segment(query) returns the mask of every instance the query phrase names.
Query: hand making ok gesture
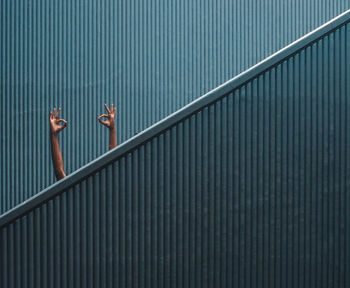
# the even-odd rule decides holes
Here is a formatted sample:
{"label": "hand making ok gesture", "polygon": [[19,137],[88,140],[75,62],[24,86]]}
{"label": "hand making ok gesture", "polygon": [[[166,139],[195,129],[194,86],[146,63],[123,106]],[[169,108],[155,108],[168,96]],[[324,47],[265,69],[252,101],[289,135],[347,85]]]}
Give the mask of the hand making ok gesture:
{"label": "hand making ok gesture", "polygon": [[[51,133],[56,135],[67,126],[67,121],[63,119],[59,119],[58,120],[61,109],[59,107],[57,114],[56,113],[56,108],[54,108],[52,113],[50,110],[50,117],[49,115],[50,125],[50,129]],[[63,123],[63,125],[59,125],[59,123]]]}
{"label": "hand making ok gesture", "polygon": [[[116,109],[113,105],[112,103],[111,107],[111,111],[105,103],[105,107],[108,113],[109,114],[103,114],[98,117],[98,121],[102,124],[109,128],[109,148],[110,150],[116,147],[117,146],[116,135],[115,119]],[[103,120],[102,118],[107,118],[107,120]]]}
{"label": "hand making ok gesture", "polygon": [[[108,113],[109,114],[103,114],[98,117],[98,121],[102,124],[109,128],[109,129],[113,129],[115,126],[115,120],[114,118],[116,113],[116,109],[117,108],[113,107],[113,103],[111,106],[111,110],[109,110],[108,106],[105,104],[104,104],[106,109]],[[102,118],[107,118],[107,120],[102,120]]]}

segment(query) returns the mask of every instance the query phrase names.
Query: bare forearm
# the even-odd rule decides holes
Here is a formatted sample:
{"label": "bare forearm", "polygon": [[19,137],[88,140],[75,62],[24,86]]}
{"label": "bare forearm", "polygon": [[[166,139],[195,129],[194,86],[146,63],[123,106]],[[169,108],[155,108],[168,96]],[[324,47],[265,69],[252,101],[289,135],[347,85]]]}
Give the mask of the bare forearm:
{"label": "bare forearm", "polygon": [[116,147],[117,146],[116,133],[116,128],[114,127],[109,129],[109,150],[110,150]]}
{"label": "bare forearm", "polygon": [[[107,110],[108,114],[103,114],[98,117],[98,121],[109,129],[109,151],[117,146],[116,133],[115,119],[114,118],[116,114],[116,108],[111,105],[111,109],[110,110],[106,104],[105,103],[106,112]],[[108,120],[103,120],[105,118]]]}
{"label": "bare forearm", "polygon": [[51,141],[51,152],[54,169],[55,175],[57,180],[59,180],[66,177],[63,166],[63,161],[59,146],[58,137],[58,135],[56,134],[50,133]]}

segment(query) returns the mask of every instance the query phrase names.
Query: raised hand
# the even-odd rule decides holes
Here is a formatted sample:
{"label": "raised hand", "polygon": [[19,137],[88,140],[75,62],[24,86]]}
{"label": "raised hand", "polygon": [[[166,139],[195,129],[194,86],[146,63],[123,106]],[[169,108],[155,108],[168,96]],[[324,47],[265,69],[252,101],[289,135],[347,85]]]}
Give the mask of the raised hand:
{"label": "raised hand", "polygon": [[[108,107],[105,103],[104,105],[105,107],[108,113],[109,114],[103,114],[98,117],[98,121],[102,124],[109,128],[110,129],[114,129],[115,127],[115,119],[116,109],[117,108],[113,107],[113,103],[111,106],[111,110],[110,111]],[[107,118],[107,120],[103,120],[102,118]]]}
{"label": "raised hand", "polygon": [[[56,135],[67,126],[67,121],[63,119],[59,119],[58,120],[61,109],[59,108],[56,115],[56,108],[54,108],[52,113],[50,110],[50,118],[49,116],[50,122],[50,129],[51,133]],[[63,123],[63,125],[60,125],[60,123]]]}
{"label": "raised hand", "polygon": [[[102,124],[109,128],[109,148],[110,150],[116,147],[117,146],[116,135],[115,119],[114,118],[116,113],[116,109],[113,105],[112,103],[111,107],[111,111],[105,103],[105,107],[108,113],[109,114],[103,114],[98,117],[98,121]],[[107,118],[107,120],[103,120],[102,118]]]}
{"label": "raised hand", "polygon": [[[59,107],[57,114],[56,113],[56,109],[54,108],[52,113],[50,110],[50,130],[51,148],[51,152],[56,179],[58,180],[62,179],[67,176],[66,175],[64,171],[63,162],[62,156],[60,151],[58,137],[58,133],[62,130],[67,126],[67,122],[63,119],[59,119],[59,115],[61,110]],[[61,126],[60,123],[64,123]]]}

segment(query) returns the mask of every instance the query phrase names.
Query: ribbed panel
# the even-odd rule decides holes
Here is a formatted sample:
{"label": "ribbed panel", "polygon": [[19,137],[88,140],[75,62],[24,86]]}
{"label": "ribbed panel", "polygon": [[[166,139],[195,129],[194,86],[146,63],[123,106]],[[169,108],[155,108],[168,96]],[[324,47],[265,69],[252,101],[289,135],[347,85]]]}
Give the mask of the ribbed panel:
{"label": "ribbed panel", "polygon": [[0,230],[0,287],[140,287],[350,287],[350,281],[350,211],[350,127],[349,123],[350,59],[350,23],[332,32],[215,102],[195,113],[61,194]]}
{"label": "ribbed panel", "polygon": [[54,177],[50,156],[48,117],[49,109],[55,106],[62,106],[62,116],[69,122],[68,127],[60,136],[65,168],[68,174],[105,152],[108,146],[106,130],[96,122],[97,115],[104,112],[103,103],[117,103],[118,142],[120,143],[242,71],[350,7],[349,0],[287,1],[274,0],[204,1],[122,1],[102,0],[96,1],[2,0],[0,4],[0,53],[1,65],[0,108],[1,120],[0,215],[54,182]]}

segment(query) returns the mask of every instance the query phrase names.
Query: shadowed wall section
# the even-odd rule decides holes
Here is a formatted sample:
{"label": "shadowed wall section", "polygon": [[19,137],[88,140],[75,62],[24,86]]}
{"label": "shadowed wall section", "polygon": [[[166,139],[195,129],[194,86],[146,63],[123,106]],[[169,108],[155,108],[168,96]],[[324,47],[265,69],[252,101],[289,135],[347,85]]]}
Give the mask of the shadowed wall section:
{"label": "shadowed wall section", "polygon": [[33,199],[0,219],[0,279],[2,287],[78,287],[350,287],[350,275],[350,197],[348,192],[350,188],[350,58],[350,29],[349,12],[338,21],[278,54],[245,74],[225,84],[226,93],[215,97],[215,91],[192,104],[186,111],[197,105],[193,111],[178,118],[173,116],[169,126],[124,152],[117,153],[135,141],[118,148],[59,183],[44,191],[38,203]]}

